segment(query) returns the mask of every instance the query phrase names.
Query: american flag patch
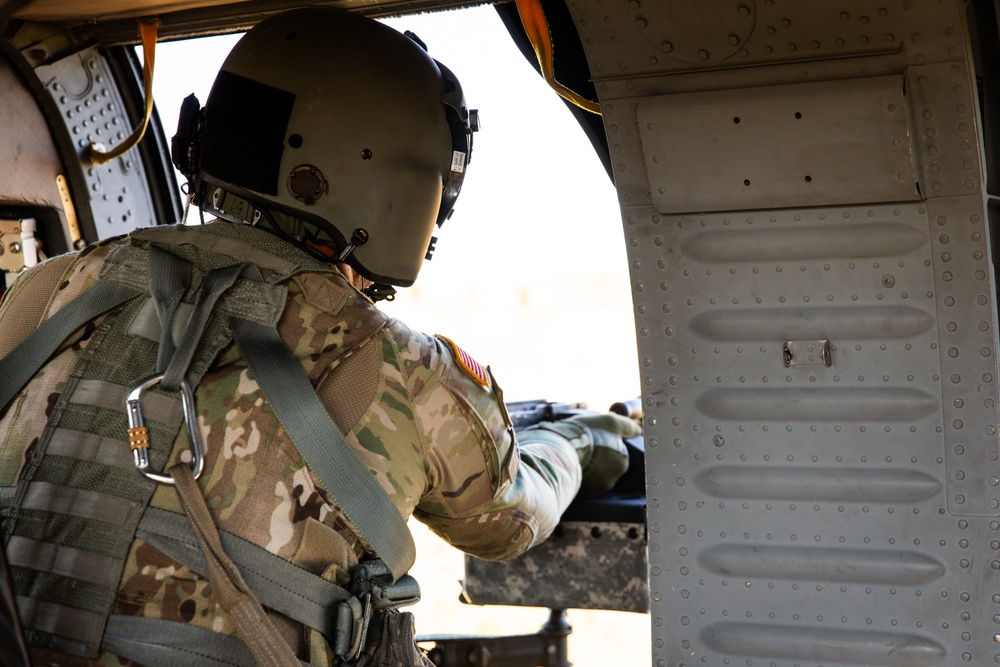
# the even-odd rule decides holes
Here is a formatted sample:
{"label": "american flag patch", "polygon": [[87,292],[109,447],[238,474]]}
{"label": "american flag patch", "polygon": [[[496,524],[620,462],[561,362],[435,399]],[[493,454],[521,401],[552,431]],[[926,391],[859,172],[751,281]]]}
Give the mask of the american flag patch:
{"label": "american flag patch", "polygon": [[470,355],[462,349],[452,340],[442,335],[437,335],[437,337],[449,344],[452,349],[454,356],[460,367],[470,375],[480,384],[486,388],[490,385],[488,373],[484,367],[480,364]]}

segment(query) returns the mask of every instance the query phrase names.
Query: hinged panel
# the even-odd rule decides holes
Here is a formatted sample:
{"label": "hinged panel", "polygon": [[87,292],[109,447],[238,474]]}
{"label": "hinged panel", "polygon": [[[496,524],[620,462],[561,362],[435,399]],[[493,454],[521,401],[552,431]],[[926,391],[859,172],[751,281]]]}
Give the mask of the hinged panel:
{"label": "hinged panel", "polygon": [[901,76],[881,77],[661,96],[639,100],[638,112],[639,128],[654,207],[660,212],[743,210],[763,208],[919,200]]}

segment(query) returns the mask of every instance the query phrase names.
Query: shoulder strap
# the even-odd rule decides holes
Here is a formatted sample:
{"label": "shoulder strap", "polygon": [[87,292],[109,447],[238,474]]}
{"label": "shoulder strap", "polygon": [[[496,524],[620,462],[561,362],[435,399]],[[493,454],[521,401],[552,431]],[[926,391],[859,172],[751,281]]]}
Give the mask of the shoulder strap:
{"label": "shoulder strap", "polygon": [[393,579],[398,579],[409,570],[415,560],[416,552],[412,537],[398,510],[330,418],[298,361],[288,350],[275,329],[249,320],[233,317],[231,321],[235,339],[249,366],[254,373],[275,414],[310,468],[323,484],[328,492],[337,494],[336,502],[361,534],[390,569]]}
{"label": "shoulder strap", "polygon": [[[268,401],[292,442],[329,492],[338,494],[337,503],[391,571],[394,581],[403,576],[415,561],[415,547],[405,522],[394,505],[332,421],[297,359],[288,351],[272,322],[266,325],[258,321],[232,316],[230,320],[234,336],[248,364],[255,374]],[[174,295],[186,281],[184,260],[172,261],[169,253],[153,245],[150,283],[159,310],[172,315],[171,303]],[[204,320],[220,294],[232,285],[243,264],[211,270],[198,294],[194,312],[201,313]],[[193,314],[181,342],[173,353],[166,370],[163,385],[170,389],[168,381],[181,379],[186,368],[186,359],[193,351],[202,332],[194,323],[197,317]],[[170,330],[170,322],[161,322],[161,330]]]}
{"label": "shoulder strap", "polygon": [[0,415],[5,410],[10,402],[25,386],[66,338],[85,324],[100,315],[144,293],[140,290],[115,282],[99,282],[61,309],[43,323],[7,356],[0,360]]}

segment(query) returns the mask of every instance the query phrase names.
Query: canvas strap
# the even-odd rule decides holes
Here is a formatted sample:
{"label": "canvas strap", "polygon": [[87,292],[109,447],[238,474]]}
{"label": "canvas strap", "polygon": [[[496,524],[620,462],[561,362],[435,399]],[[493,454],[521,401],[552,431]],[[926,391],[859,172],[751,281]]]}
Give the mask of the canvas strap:
{"label": "canvas strap", "polygon": [[187,464],[181,462],[170,469],[182,504],[194,530],[205,556],[209,579],[215,599],[231,618],[245,643],[261,667],[299,667],[299,661],[269,619],[257,599],[242,578],[237,567],[226,554],[222,546],[217,529],[206,505],[200,489]]}
{"label": "canvas strap", "polygon": [[412,537],[399,511],[330,418],[298,361],[287,348],[274,328],[234,316],[231,321],[236,342],[278,419],[310,468],[330,493],[336,493],[335,501],[362,536],[389,568],[395,581],[407,572],[415,560],[416,552]]}
{"label": "canvas strap", "polygon": [[0,361],[0,412],[6,409],[11,400],[19,393],[55,351],[72,333],[100,315],[142,294],[141,291],[116,282],[99,282],[41,324],[36,331]]}

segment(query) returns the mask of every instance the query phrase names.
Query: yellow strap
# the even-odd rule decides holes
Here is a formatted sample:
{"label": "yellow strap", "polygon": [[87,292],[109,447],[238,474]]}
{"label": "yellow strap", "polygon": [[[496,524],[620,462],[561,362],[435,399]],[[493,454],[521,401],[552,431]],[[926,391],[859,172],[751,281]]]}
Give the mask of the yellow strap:
{"label": "yellow strap", "polygon": [[541,71],[544,80],[563,98],[582,109],[601,116],[599,105],[595,102],[588,100],[555,80],[554,69],[554,52],[551,35],[541,4],[540,0],[514,0],[526,33],[534,49]]}
{"label": "yellow strap", "polygon": [[105,152],[100,149],[97,144],[91,144],[88,153],[90,160],[97,164],[108,162],[122,155],[139,143],[143,137],[148,125],[153,110],[153,76],[158,27],[160,22],[160,18],[140,18],[138,22],[138,29],[143,49],[143,82],[145,98],[144,113],[141,122],[125,140],[112,150]]}

